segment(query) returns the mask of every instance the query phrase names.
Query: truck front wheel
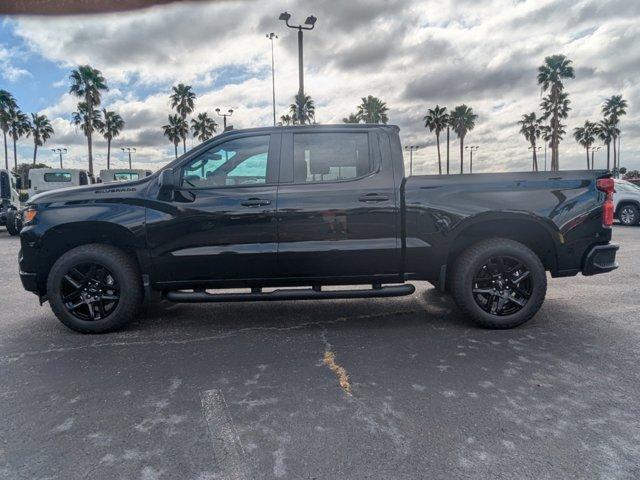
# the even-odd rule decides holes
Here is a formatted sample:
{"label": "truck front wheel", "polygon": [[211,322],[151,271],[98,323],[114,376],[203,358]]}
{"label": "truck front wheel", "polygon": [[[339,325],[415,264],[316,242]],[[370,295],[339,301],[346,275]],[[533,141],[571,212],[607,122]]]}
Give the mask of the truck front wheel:
{"label": "truck front wheel", "polygon": [[11,209],[7,211],[6,226],[8,233],[12,236],[20,235],[19,234],[22,226],[20,217],[18,213],[15,209]]}
{"label": "truck front wheel", "polygon": [[47,293],[52,310],[60,321],[69,328],[82,333],[104,333],[122,328],[133,319],[141,303],[143,295],[139,271],[136,264],[131,257],[121,250],[112,246],[99,244],[90,244],[77,247],[67,252],[56,261],[49,274],[47,284]]}
{"label": "truck front wheel", "polygon": [[452,287],[454,300],[460,309],[482,327],[496,329],[504,329],[516,327],[531,319],[540,308],[546,295],[547,281],[544,267],[536,254],[523,244],[509,239],[493,238],[475,244],[465,250],[457,260],[453,270]]}

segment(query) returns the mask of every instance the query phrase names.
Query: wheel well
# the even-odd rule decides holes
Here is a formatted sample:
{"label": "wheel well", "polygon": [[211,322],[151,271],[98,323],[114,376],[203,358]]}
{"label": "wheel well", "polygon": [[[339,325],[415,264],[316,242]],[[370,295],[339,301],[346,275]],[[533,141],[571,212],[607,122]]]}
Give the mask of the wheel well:
{"label": "wheel well", "polygon": [[633,200],[623,200],[621,201],[620,201],[616,208],[616,211],[615,213],[617,216],[619,212],[622,207],[626,205],[630,205],[635,206],[635,207],[640,209],[640,203]]}
{"label": "wheel well", "polygon": [[465,228],[457,235],[450,250],[447,260],[447,265],[449,269],[457,257],[467,248],[473,244],[491,237],[510,239],[522,243],[532,250],[540,259],[546,270],[555,271],[557,267],[556,246],[549,232],[542,226],[532,220],[509,219],[505,220],[489,220],[476,223]]}
{"label": "wheel well", "polygon": [[45,293],[47,277],[52,266],[62,255],[70,250],[79,246],[94,243],[110,245],[119,248],[129,255],[137,264],[140,269],[140,260],[137,254],[136,241],[134,235],[124,227],[102,222],[84,222],[67,224],[53,228],[43,237],[41,253],[39,257],[38,271],[40,274],[38,279],[40,291]]}

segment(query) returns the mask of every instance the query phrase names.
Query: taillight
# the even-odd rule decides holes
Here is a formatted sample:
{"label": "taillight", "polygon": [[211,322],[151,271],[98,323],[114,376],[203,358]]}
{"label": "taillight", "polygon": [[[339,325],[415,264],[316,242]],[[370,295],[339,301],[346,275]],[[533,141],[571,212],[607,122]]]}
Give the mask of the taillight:
{"label": "taillight", "polygon": [[614,210],[613,194],[615,191],[615,183],[613,178],[603,178],[597,180],[597,188],[606,194],[605,200],[602,209],[603,227],[609,227],[613,226]]}

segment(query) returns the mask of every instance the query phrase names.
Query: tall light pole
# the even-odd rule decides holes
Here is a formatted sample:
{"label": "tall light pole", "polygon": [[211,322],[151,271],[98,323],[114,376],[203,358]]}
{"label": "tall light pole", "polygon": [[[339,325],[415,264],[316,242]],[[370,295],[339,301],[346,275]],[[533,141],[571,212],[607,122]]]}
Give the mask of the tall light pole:
{"label": "tall light pole", "polygon": [[271,54],[272,72],[272,90],[273,112],[273,121],[274,127],[276,124],[276,111],[275,88],[275,78],[274,55],[274,39],[277,39],[279,37],[273,32],[266,35],[266,38],[271,41],[271,50],[272,56]]}
{"label": "tall light pole", "polygon": [[410,176],[412,175],[413,155],[413,151],[419,149],[419,146],[415,145],[409,145],[404,148],[410,152]]}
{"label": "tall light pole", "polygon": [[132,160],[131,153],[136,151],[136,148],[130,147],[121,147],[121,150],[128,153],[129,168],[131,171],[132,167]]}
{"label": "tall light pole", "polygon": [[228,112],[224,114],[222,114],[220,113],[221,109],[220,108],[216,108],[215,111],[219,116],[223,117],[224,130],[222,131],[226,131],[227,129],[227,117],[230,117],[233,113],[233,109],[228,109]]}
{"label": "tall light pole", "polygon": [[597,147],[590,147],[591,153],[591,170],[595,169],[594,168],[594,153],[602,148],[603,147],[599,146]]}
{"label": "tall light pole", "polygon": [[[536,166],[537,168],[537,154],[535,163],[532,157],[532,170],[533,172],[537,171]],[[539,153],[540,152],[542,147],[540,146],[536,146],[535,149],[535,151]],[[534,147],[530,146],[529,145],[528,150],[533,152],[534,151]],[[546,168],[546,162],[545,164],[545,170]]]}
{"label": "tall light pole", "polygon": [[470,173],[473,173],[473,152],[478,150],[479,148],[479,146],[475,145],[468,145],[470,146],[465,146],[465,150],[467,150],[468,149],[470,153]]}
{"label": "tall light pole", "polygon": [[58,153],[59,155],[60,168],[62,169],[63,167],[63,159],[62,157],[63,153],[67,154],[67,148],[54,148],[50,150],[54,152],[54,153]]}
{"label": "tall light pole", "polygon": [[[288,23],[292,15],[285,11],[279,15],[279,20],[284,21],[287,27],[294,29],[298,29],[298,47],[299,79],[299,91],[298,93],[301,98],[304,98],[304,85],[303,62],[303,30],[313,30],[317,19],[315,16],[311,15],[306,18],[304,25],[292,25]],[[297,115],[301,118],[301,112],[299,111]],[[298,110],[302,106],[298,105]]]}

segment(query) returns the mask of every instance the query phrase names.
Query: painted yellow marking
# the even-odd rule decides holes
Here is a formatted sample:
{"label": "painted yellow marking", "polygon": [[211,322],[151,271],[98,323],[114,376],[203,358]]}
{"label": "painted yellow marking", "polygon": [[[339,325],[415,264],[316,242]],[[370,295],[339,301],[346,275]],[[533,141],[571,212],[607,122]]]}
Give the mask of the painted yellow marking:
{"label": "painted yellow marking", "polygon": [[326,350],[324,356],[323,363],[328,366],[330,370],[334,372],[338,378],[339,383],[341,387],[346,394],[350,396],[352,395],[351,388],[349,381],[349,377],[344,367],[336,363],[335,359],[335,355],[331,350]]}

